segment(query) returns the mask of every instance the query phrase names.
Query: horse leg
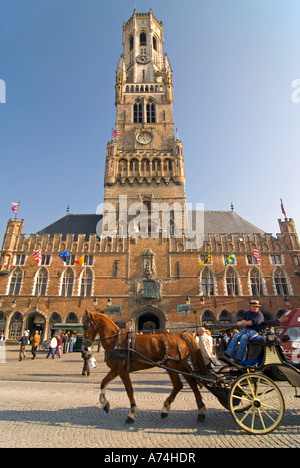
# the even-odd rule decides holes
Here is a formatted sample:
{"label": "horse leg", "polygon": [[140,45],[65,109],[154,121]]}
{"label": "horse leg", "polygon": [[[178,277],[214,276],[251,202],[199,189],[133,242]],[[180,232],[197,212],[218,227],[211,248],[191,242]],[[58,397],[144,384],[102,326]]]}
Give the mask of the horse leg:
{"label": "horse leg", "polygon": [[168,415],[170,411],[171,404],[175,399],[180,390],[183,388],[183,385],[178,374],[170,371],[167,371],[168,374],[173,385],[173,389],[171,393],[164,402],[163,407],[161,411],[161,417],[165,419]]}
{"label": "horse leg", "polygon": [[110,406],[110,405],[105,396],[106,388],[110,381],[112,381],[118,374],[115,370],[111,369],[109,373],[105,376],[101,383],[101,390],[99,400],[101,404],[102,409],[107,413],[109,412]]}
{"label": "horse leg", "polygon": [[128,373],[121,373],[120,376],[126,390],[128,398],[129,398],[130,406],[130,413],[129,413],[127,418],[126,423],[133,423],[138,412],[137,409],[136,402],[135,402],[133,389],[130,377]]}
{"label": "horse leg", "polygon": [[183,376],[191,388],[195,396],[197,406],[198,410],[198,419],[197,417],[198,422],[203,422],[205,418],[205,416],[204,412],[206,408],[205,407],[204,403],[203,403],[201,394],[198,388],[198,385],[196,380],[187,376]]}

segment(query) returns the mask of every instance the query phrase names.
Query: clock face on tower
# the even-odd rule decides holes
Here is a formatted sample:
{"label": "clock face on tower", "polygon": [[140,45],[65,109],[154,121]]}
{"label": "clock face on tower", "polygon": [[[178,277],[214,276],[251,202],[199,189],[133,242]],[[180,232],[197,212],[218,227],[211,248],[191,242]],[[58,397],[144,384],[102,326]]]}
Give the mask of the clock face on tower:
{"label": "clock face on tower", "polygon": [[138,55],[136,58],[137,63],[140,64],[146,64],[150,62],[151,60],[148,56],[144,55]]}
{"label": "clock face on tower", "polygon": [[136,136],[136,140],[138,141],[138,143],[145,145],[149,144],[153,139],[153,136],[151,132],[143,131],[145,132],[141,132]]}

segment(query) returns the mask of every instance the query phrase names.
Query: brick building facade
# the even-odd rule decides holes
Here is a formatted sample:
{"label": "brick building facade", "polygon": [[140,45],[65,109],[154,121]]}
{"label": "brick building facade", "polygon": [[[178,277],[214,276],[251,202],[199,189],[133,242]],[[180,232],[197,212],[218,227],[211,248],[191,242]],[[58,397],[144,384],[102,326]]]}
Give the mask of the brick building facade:
{"label": "brick building facade", "polygon": [[[155,19],[151,11],[145,14],[134,13],[128,22],[123,24],[123,52],[116,71],[116,138],[107,144],[104,180],[105,191],[103,215],[68,215],[35,234],[27,235],[23,233],[23,220],[9,220],[3,242],[0,267],[0,327],[7,339],[17,339],[24,329],[41,329],[46,339],[53,323],[82,323],[85,309],[103,311],[119,324],[136,329],[193,327],[200,323],[211,325],[233,323],[248,307],[250,297],[259,298],[265,317],[280,316],[287,308],[297,307],[300,293],[300,246],[293,219],[279,220],[280,233],[276,237],[263,231],[231,211],[186,211],[184,158],[182,144],[174,133],[172,71],[168,56],[163,54],[163,24]],[[226,265],[226,257],[235,251],[235,262]],[[33,256],[36,251],[41,251],[41,260],[38,265]],[[254,249],[260,251],[261,261],[257,262],[253,254]],[[66,251],[70,254],[65,263],[59,255]],[[84,256],[85,265],[73,263]]]}

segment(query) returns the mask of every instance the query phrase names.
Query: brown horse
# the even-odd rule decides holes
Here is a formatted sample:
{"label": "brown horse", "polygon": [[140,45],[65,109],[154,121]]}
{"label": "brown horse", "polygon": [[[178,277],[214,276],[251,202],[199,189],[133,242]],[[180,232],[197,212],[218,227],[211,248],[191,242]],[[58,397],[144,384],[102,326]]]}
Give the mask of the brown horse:
{"label": "brown horse", "polygon": [[[119,376],[124,384],[130,403],[130,411],[126,423],[134,422],[137,412],[137,408],[129,372],[152,368],[156,365],[164,365],[173,385],[173,390],[164,402],[161,414],[165,418],[169,413],[171,404],[183,386],[178,373],[183,372],[188,373],[192,370],[187,361],[188,355],[195,356],[195,341],[190,334],[155,333],[142,335],[141,334],[133,335],[124,329],[120,329],[113,321],[103,314],[86,311],[86,324],[85,339],[94,340],[99,333],[102,346],[106,352],[106,362],[110,370],[101,383],[100,403],[107,413],[110,407],[105,395],[106,389],[110,381]],[[194,393],[198,410],[198,421],[203,421],[205,408],[196,380],[189,375],[182,374]],[[194,359],[193,366],[202,374],[206,374],[207,370],[200,352],[197,353],[197,363]],[[134,337],[133,352],[128,345],[128,336]],[[172,372],[172,368],[178,372]]]}

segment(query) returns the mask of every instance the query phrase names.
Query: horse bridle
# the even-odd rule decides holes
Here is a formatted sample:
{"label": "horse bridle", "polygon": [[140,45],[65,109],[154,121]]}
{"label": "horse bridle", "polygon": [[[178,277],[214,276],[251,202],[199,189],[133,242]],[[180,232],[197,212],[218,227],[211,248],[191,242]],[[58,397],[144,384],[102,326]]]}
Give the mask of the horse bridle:
{"label": "horse bridle", "polygon": [[[85,332],[87,332],[90,325],[97,329],[97,325],[93,319],[92,316],[88,316],[90,317],[87,317],[85,323],[83,324],[83,328]],[[122,333],[120,328],[118,326],[118,330],[117,333],[107,337],[105,337],[100,341],[102,342],[105,340],[112,339],[110,338],[118,337],[118,341],[116,347],[118,347],[119,343],[119,339],[121,335],[121,334],[125,334],[124,332]],[[126,332],[127,334],[127,331]]]}

